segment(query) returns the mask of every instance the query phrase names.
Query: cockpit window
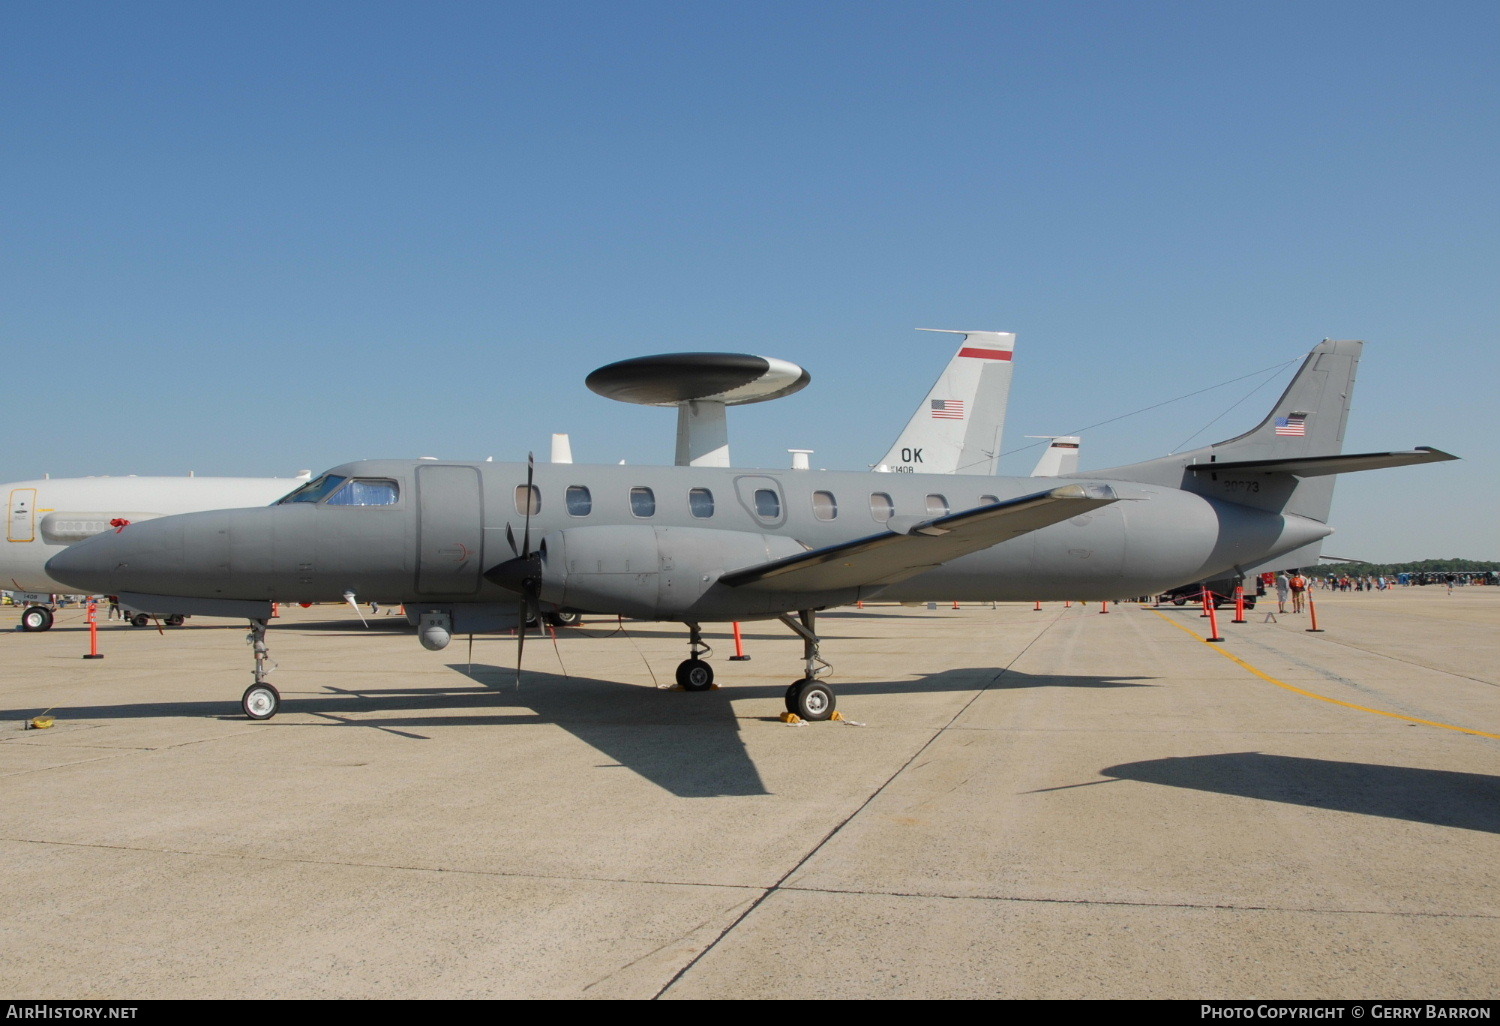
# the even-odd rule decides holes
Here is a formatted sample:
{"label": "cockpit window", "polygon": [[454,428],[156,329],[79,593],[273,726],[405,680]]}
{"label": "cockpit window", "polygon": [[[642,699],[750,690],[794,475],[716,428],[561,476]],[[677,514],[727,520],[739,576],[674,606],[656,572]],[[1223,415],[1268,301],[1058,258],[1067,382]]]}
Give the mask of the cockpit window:
{"label": "cockpit window", "polygon": [[300,503],[317,503],[349,479],[342,476],[329,474],[318,478],[298,488],[280,500],[277,504]]}
{"label": "cockpit window", "polygon": [[383,506],[396,504],[399,498],[399,490],[395,481],[384,479],[354,479],[332,494],[328,499],[326,504],[332,506]]}

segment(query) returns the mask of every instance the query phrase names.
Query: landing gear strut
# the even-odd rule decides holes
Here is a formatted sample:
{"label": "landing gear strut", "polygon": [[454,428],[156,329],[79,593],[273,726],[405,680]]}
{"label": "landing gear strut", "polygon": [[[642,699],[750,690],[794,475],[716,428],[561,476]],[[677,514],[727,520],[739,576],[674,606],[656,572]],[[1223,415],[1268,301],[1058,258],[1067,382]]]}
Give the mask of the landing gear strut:
{"label": "landing gear strut", "polygon": [[788,712],[808,721],[819,721],[831,719],[836,707],[836,699],[831,688],[816,678],[831,673],[832,666],[820,657],[820,642],[815,631],[815,610],[798,611],[799,623],[786,614],[779,615],[779,620],[804,640],[804,677],[793,683],[786,692],[785,703]]}
{"label": "landing gear strut", "polygon": [[255,720],[268,720],[279,710],[280,699],[279,692],[265,680],[267,674],[268,648],[266,641],[267,622],[263,620],[251,620],[247,640],[253,649],[255,664],[253,673],[254,682],[242,695],[242,708],[248,718]]}
{"label": "landing gear strut", "polygon": [[688,622],[690,637],[690,658],[682,662],[676,669],[676,683],[686,691],[704,691],[712,688],[714,677],[713,667],[702,657],[711,655],[712,649],[702,639],[700,623]]}

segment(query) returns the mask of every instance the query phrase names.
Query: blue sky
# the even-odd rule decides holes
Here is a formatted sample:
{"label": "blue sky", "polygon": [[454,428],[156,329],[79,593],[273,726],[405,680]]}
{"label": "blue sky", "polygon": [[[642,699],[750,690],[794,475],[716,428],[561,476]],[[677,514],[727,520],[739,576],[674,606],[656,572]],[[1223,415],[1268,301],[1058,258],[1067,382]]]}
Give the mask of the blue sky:
{"label": "blue sky", "polygon": [[[913,327],[1012,330],[1019,334],[1007,449],[1035,434],[1071,431],[1298,357],[1325,336],[1368,340],[1346,448],[1355,452],[1437,445],[1465,462],[1353,476],[1340,483],[1329,552],[1371,558],[1500,557],[1497,325],[1500,321],[1500,6],[1493,3],[819,2],[11,3],[1,6],[0,332],[12,402],[0,479],[138,473],[279,475],[367,456],[520,457],[567,430],[579,461],[670,462],[673,414],[610,403],[583,388],[588,370],[631,355],[707,349],[763,353],[804,364],[814,382],[793,398],[734,411],[731,427],[737,464],[783,467],[788,447],[815,448],[814,465],[858,470],[880,456],[952,351],[949,339]],[[1165,453],[1244,399],[1192,444],[1234,435],[1261,417],[1286,375],[1245,399],[1256,378],[1086,433],[1083,465],[1099,468]],[[1005,471],[1029,472],[1035,449],[1008,456]]]}

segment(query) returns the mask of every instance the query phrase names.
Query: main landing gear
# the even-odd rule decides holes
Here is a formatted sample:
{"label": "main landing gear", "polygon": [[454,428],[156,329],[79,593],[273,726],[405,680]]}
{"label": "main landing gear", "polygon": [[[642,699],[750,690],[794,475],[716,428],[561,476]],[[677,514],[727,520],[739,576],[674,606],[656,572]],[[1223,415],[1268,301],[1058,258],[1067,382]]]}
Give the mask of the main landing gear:
{"label": "main landing gear", "polygon": [[22,614],[20,624],[23,632],[36,632],[45,631],[51,628],[54,622],[54,614],[48,607],[39,605],[33,605],[26,608]]}
{"label": "main landing gear", "polygon": [[[789,687],[785,695],[786,711],[806,721],[822,721],[831,719],[835,716],[836,699],[832,689],[818,678],[831,672],[831,665],[821,658],[819,651],[820,643],[815,630],[815,610],[798,611],[796,620],[786,614],[779,616],[779,620],[804,640],[804,676]],[[712,653],[710,648],[703,640],[699,623],[688,622],[691,657],[677,666],[676,683],[687,691],[704,691],[713,687],[714,671],[705,658]]]}
{"label": "main landing gear", "polygon": [[690,657],[679,664],[676,670],[676,683],[686,691],[706,691],[713,687],[714,674],[713,667],[703,658],[712,654],[712,649],[702,639],[700,623],[688,622],[690,637]]}
{"label": "main landing gear", "polygon": [[279,710],[280,696],[276,688],[266,681],[268,656],[266,637],[267,620],[251,620],[247,640],[253,649],[255,664],[253,673],[254,682],[242,695],[242,708],[248,718],[255,720],[268,720]]}
{"label": "main landing gear", "polygon": [[806,721],[821,721],[831,719],[835,712],[836,700],[832,689],[816,678],[831,672],[831,665],[821,658],[819,653],[820,643],[815,631],[815,610],[798,611],[798,621],[785,614],[779,616],[779,620],[804,640],[805,675],[790,686],[785,695],[785,705],[788,712]]}

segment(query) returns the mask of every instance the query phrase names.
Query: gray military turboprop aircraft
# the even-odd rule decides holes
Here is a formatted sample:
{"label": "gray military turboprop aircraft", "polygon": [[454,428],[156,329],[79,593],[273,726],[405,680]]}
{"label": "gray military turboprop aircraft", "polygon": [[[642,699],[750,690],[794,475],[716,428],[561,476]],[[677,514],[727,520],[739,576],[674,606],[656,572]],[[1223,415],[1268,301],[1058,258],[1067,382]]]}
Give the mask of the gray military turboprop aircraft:
{"label": "gray military turboprop aircraft", "polygon": [[1455,459],[1433,448],[1340,456],[1361,342],[1328,340],[1315,347],[1268,417],[1244,435],[1190,452],[1039,485],[1034,478],[752,470],[725,467],[644,467],[369,459],[334,468],[270,507],[188,514],[144,522],[79,543],[49,561],[48,573],[83,590],[115,593],[135,608],[249,618],[255,646],[255,674],[241,707],[254,720],[273,716],[281,697],[265,679],[266,627],[271,602],[327,602],[349,598],[404,603],[426,648],[441,649],[453,636],[512,628],[547,607],[686,624],[690,654],[676,672],[686,690],[707,690],[714,680],[701,635],[701,623],[776,618],[804,640],[804,672],[784,696],[787,709],[808,720],[828,719],[835,709],[814,620],[819,610],[878,597],[885,601],[1103,599],[1152,593],[1312,549],[1333,530],[1326,523],[1336,473]]}

